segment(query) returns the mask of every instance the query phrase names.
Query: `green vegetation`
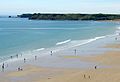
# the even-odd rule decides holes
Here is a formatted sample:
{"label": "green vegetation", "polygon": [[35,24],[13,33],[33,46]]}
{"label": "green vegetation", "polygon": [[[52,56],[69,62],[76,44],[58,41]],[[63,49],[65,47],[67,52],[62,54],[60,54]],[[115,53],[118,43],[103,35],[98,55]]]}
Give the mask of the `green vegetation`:
{"label": "green vegetation", "polygon": [[120,19],[120,15],[116,14],[45,14],[36,13],[32,14],[26,14],[18,15],[18,17],[23,18],[29,18],[29,20],[116,20]]}

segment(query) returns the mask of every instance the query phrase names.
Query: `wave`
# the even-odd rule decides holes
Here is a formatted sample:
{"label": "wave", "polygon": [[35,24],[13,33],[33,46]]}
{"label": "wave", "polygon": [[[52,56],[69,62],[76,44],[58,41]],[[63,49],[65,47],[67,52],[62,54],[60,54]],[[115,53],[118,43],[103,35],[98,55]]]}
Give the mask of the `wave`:
{"label": "wave", "polygon": [[61,45],[67,43],[71,41],[71,39],[68,39],[70,40],[66,40],[61,42],[56,43],[56,45]]}
{"label": "wave", "polygon": [[44,48],[39,48],[41,49],[32,50],[35,51],[40,51],[46,49]]}
{"label": "wave", "polygon": [[[53,50],[53,52],[57,52],[68,49],[80,46],[93,42],[97,40],[102,39],[108,37],[113,37],[111,35],[107,35],[105,36],[95,37],[95,38],[83,40],[73,40],[71,41],[70,39],[69,43],[59,46],[56,46]],[[66,41],[68,41],[67,39]],[[62,42],[61,41],[61,43],[62,43]]]}
{"label": "wave", "polygon": [[[113,37],[111,35],[107,35],[105,36],[95,37],[95,38],[83,40],[71,40],[71,39],[64,41],[56,43],[56,44],[56,47],[48,48],[42,48],[31,51],[21,53],[23,54],[22,58],[17,59],[16,57],[12,59],[12,60],[8,58],[8,59],[4,61],[8,62],[12,62],[20,60],[23,60],[23,58],[33,58],[34,55],[45,56],[45,55],[49,55],[51,50],[56,53],[57,52],[64,50],[65,50],[76,47],[88,44],[97,40],[102,39],[108,37]],[[41,51],[42,51],[43,49],[43,52],[38,52]],[[57,46],[57,45],[61,45],[59,46]],[[4,60],[4,59],[5,58],[1,59]],[[0,64],[2,64],[1,62]],[[65,45],[62,45],[63,44]]]}
{"label": "wave", "polygon": [[[108,36],[99,36],[101,37],[96,37],[92,39],[84,40],[78,41],[81,42],[73,46],[74,47],[84,45],[92,42],[106,37]],[[73,42],[74,42],[74,41],[73,40]]]}

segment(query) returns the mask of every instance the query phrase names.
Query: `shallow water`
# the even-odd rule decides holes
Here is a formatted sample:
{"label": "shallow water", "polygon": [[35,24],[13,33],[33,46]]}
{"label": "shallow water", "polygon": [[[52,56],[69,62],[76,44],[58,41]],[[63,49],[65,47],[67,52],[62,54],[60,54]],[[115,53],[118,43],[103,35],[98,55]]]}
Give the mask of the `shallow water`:
{"label": "shallow water", "polygon": [[14,56],[18,53],[23,53],[23,56],[27,51],[27,54],[35,54],[37,50],[46,53],[46,51],[54,50],[55,52],[60,50],[64,50],[64,49],[73,47],[84,44],[89,43],[93,41],[98,40],[103,37],[107,35],[114,34],[117,29],[119,26],[119,24],[118,23],[108,22],[104,22],[86,21],[53,21],[39,20],[41,21],[30,20],[18,18],[0,18],[0,58],[4,59],[5,58],[11,56],[9,55],[14,55]]}

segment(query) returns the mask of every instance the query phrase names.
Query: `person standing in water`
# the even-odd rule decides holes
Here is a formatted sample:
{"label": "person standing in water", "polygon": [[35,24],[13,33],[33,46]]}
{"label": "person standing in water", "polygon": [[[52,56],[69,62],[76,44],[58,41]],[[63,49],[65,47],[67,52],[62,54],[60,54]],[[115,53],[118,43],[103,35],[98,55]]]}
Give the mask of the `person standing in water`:
{"label": "person standing in water", "polygon": [[10,56],[11,60],[13,57],[14,56]]}
{"label": "person standing in water", "polygon": [[16,54],[17,59],[18,58],[18,54]]}

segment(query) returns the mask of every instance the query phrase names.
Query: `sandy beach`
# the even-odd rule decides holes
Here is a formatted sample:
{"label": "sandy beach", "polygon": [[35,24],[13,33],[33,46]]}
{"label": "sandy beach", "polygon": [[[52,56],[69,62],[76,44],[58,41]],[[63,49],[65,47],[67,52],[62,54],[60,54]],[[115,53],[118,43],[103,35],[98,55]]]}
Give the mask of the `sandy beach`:
{"label": "sandy beach", "polygon": [[[89,68],[90,67],[84,68],[79,68],[79,66],[75,68],[68,67],[68,68],[50,67],[46,67],[38,65],[38,64],[43,61],[41,57],[41,61],[39,59],[38,61],[32,60],[28,61],[34,62],[32,64],[28,63],[23,63],[22,61],[23,67],[22,65],[23,69],[22,71],[17,71],[17,67],[15,66],[19,63],[17,63],[14,65],[12,64],[10,65],[14,67],[7,68],[5,69],[15,68],[8,71],[4,70],[6,71],[0,73],[0,82],[35,82],[108,82],[119,82],[120,80],[119,75],[120,77],[120,54],[119,56],[120,50],[120,44],[111,44],[103,47],[106,48],[112,48],[113,50],[111,51],[103,53],[105,54],[93,55],[85,56],[71,55],[73,56],[68,55],[58,56],[60,58],[56,59],[58,58],[55,59],[60,62],[62,62],[61,63],[54,63],[57,61],[54,60],[53,62],[51,58],[55,58],[54,56],[46,58],[46,61],[47,60],[51,60],[52,61],[51,63],[49,62],[49,64],[53,64],[54,62],[53,66],[57,64],[61,65],[66,65],[66,64],[62,64],[65,63],[68,61],[70,61],[77,60],[76,62],[69,62],[75,64],[77,62],[79,62],[78,60],[88,62],[95,62],[98,64],[94,64]],[[118,50],[115,50],[113,49],[117,49]],[[43,58],[44,60],[45,60],[45,58]],[[78,64],[75,65],[79,65],[79,63]],[[96,65],[96,70],[95,68]],[[47,61],[46,63],[48,63]],[[70,63],[66,63],[68,64]],[[70,65],[72,65],[71,63]]]}
{"label": "sandy beach", "polygon": [[120,82],[120,0],[61,0],[11,0],[13,1],[7,0],[1,0],[0,7],[0,82]]}

